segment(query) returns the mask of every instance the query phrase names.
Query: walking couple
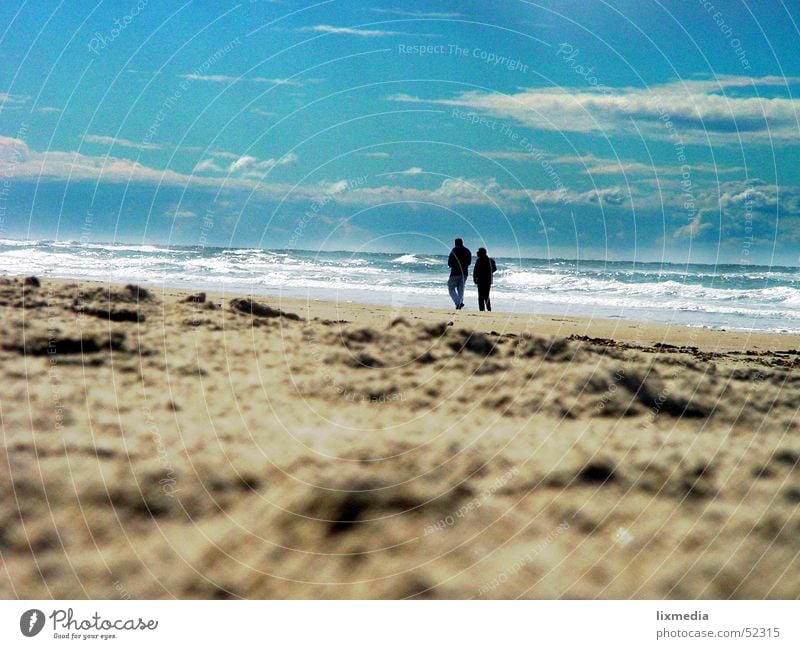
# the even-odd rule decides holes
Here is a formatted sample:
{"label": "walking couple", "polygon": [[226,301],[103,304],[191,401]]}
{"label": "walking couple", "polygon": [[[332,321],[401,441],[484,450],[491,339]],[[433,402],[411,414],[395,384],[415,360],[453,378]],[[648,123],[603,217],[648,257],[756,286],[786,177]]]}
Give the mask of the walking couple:
{"label": "walking couple", "polygon": [[[464,308],[464,299],[466,280],[472,260],[472,255],[470,250],[464,246],[462,238],[456,238],[454,247],[450,253],[448,263],[450,274],[448,285],[450,296],[458,310]],[[473,280],[478,290],[478,302],[480,311],[491,311],[490,294],[493,273],[497,270],[495,260],[489,257],[485,248],[478,248],[477,257],[473,271]]]}

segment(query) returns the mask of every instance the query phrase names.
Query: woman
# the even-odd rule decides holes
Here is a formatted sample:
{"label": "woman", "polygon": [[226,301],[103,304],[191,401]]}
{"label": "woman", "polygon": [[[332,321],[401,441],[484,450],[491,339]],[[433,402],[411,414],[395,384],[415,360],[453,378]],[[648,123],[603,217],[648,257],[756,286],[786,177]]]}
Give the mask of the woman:
{"label": "woman", "polygon": [[497,269],[494,259],[489,257],[485,248],[482,247],[477,250],[477,259],[474,265],[473,274],[473,278],[478,290],[478,302],[480,311],[491,311],[490,295],[490,291],[492,283],[492,275]]}

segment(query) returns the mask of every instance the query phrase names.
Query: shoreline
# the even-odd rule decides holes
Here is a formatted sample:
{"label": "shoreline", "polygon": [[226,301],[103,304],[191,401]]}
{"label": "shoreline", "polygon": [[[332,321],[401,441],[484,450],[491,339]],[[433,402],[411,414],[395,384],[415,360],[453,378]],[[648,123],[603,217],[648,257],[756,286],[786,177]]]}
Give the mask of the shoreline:
{"label": "shoreline", "polygon": [[[312,298],[394,306],[413,303],[418,308],[447,308],[444,262],[424,255],[405,254],[393,259],[393,253],[318,252],[298,250],[264,250],[247,248],[189,249],[152,246],[85,244],[90,250],[55,242],[32,248],[29,256],[23,243],[20,249],[11,249],[3,273],[56,273],[74,281],[106,281],[111,267],[119,281],[140,281],[156,287],[169,286],[177,289],[257,293],[271,300],[282,294],[300,299]],[[600,319],[621,319],[668,325],[679,324],[695,328],[759,333],[800,335],[800,289],[795,286],[797,274],[788,267],[729,267],[723,264],[688,264],[682,269],[637,262],[555,260],[522,258],[503,261],[493,292],[495,306],[508,312]],[[467,300],[468,308],[478,307],[473,291]]]}
{"label": "shoreline", "polygon": [[[233,291],[207,290],[168,286],[158,283],[144,283],[140,285],[163,297],[179,300],[201,291],[217,302],[243,297],[274,303],[288,310],[300,313],[307,319],[322,319],[335,320],[353,316],[384,319],[388,322],[394,317],[407,317],[424,322],[452,321],[459,326],[471,327],[476,331],[521,334],[525,332],[538,335],[564,337],[575,336],[615,340],[622,343],[648,345],[658,344],[682,347],[694,347],[711,352],[746,351],[750,349],[761,351],[787,351],[800,348],[800,334],[796,333],[717,329],[679,324],[666,324],[620,318],[596,318],[500,311],[482,312],[468,308],[458,312],[454,309],[417,306],[392,307],[387,305],[347,301],[342,302]],[[79,287],[105,287],[120,288],[131,282],[103,282],[92,280],[78,280],[46,276],[43,281],[59,286],[73,284]],[[24,276],[5,275],[0,277],[24,279]]]}

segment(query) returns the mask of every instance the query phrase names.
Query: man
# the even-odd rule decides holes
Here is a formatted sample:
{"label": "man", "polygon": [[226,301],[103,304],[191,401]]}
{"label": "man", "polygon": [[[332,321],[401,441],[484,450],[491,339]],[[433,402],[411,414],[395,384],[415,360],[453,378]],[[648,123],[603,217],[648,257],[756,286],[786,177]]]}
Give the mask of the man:
{"label": "man", "polygon": [[463,309],[464,305],[463,301],[465,289],[466,279],[469,273],[469,267],[472,260],[472,256],[470,250],[464,246],[462,238],[456,238],[454,247],[449,255],[448,264],[450,268],[450,276],[448,282],[448,287],[450,296],[453,300],[457,310]]}
{"label": "man", "polygon": [[493,278],[493,274],[498,269],[494,260],[489,257],[486,249],[482,247],[477,250],[477,259],[474,266],[473,278],[478,290],[478,302],[480,311],[491,311],[490,292]]}

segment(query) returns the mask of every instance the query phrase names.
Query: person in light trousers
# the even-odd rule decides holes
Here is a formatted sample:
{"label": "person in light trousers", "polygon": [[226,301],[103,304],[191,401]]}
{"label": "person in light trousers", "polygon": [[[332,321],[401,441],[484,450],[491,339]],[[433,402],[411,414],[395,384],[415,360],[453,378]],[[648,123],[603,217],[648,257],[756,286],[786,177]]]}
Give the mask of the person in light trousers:
{"label": "person in light trousers", "polygon": [[450,269],[450,276],[448,282],[448,288],[450,296],[454,303],[457,310],[464,308],[464,299],[466,280],[469,274],[469,267],[472,260],[472,256],[470,250],[464,246],[462,238],[455,238],[455,247],[451,250],[448,261],[448,265]]}

